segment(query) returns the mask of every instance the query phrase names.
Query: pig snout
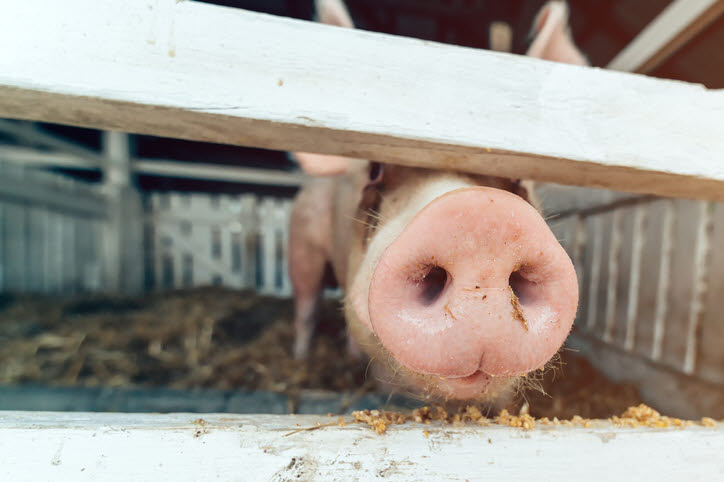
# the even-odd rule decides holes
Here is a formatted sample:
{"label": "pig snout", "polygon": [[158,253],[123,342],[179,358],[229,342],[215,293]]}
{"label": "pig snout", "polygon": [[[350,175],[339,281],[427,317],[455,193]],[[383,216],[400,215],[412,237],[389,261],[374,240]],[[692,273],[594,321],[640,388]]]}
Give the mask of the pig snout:
{"label": "pig snout", "polygon": [[454,190],[434,199],[419,212],[385,250],[373,272],[369,288],[368,309],[371,328],[387,351],[404,367],[419,374],[435,376],[438,385],[455,398],[469,398],[484,388],[494,377],[515,377],[542,367],[555,355],[570,331],[577,310],[578,290],[576,275],[571,261],[535,208],[514,194],[494,188],[472,187]]}

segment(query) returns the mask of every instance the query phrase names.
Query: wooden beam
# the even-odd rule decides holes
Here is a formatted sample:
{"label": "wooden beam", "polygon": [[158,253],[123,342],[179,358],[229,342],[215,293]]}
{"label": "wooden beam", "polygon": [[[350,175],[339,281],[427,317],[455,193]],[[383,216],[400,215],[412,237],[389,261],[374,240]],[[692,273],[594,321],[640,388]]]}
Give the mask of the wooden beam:
{"label": "wooden beam", "polygon": [[83,196],[78,196],[77,192],[70,191],[61,186],[40,182],[28,182],[24,179],[2,173],[0,177],[0,200],[4,199],[18,202],[48,206],[61,211],[65,211],[93,217],[105,218],[107,205],[105,198],[89,189]]}
{"label": "wooden beam", "polygon": [[721,15],[724,11],[724,0],[675,0],[668,5],[652,22],[608,64],[607,68],[615,70],[642,73],[649,73],[669,58],[678,50],[701,32]]}
{"label": "wooden beam", "polygon": [[140,174],[198,179],[228,182],[234,182],[263,185],[297,187],[304,181],[305,176],[298,172],[289,172],[276,170],[218,165],[211,165],[204,163],[193,164],[185,162],[145,159],[139,159],[134,164],[134,171]]}
{"label": "wooden beam", "polygon": [[[186,178],[263,185],[296,187],[304,182],[305,176],[297,170],[292,172],[270,169],[263,169],[221,165],[202,162],[192,163],[173,160],[143,158],[131,159],[131,169],[137,174]],[[97,170],[99,166],[75,155],[66,153],[42,151],[30,148],[0,145],[0,161],[10,162],[39,167],[56,167]]]}
{"label": "wooden beam", "polygon": [[[349,423],[343,427],[336,426],[336,417],[316,416],[170,414],[166,415],[32,412],[0,412],[0,475],[3,480],[148,480],[152,479],[175,480],[364,480],[385,477],[395,480],[525,480],[549,477],[558,481],[603,480],[715,480],[724,470],[720,447],[724,444],[724,427],[673,429],[618,429],[607,423],[594,428],[552,427],[529,430],[498,426],[465,426],[409,424],[392,426],[381,437],[366,426]],[[297,430],[331,422],[331,426],[288,435]]]}
{"label": "wooden beam", "polygon": [[0,120],[0,131],[26,143],[50,148],[59,151],[71,154],[90,165],[94,165],[97,168],[101,168],[106,161],[99,153],[65,138],[43,131],[34,125],[26,123],[20,123],[4,120]]}
{"label": "wooden beam", "polygon": [[720,121],[724,116],[724,92],[707,90],[701,86],[549,62],[398,37],[344,29],[195,2],[168,0],[69,0],[62,3],[28,0],[6,4],[0,29],[0,115],[164,136],[278,149],[338,154],[417,166],[443,168],[653,194],[724,200],[724,142]]}
{"label": "wooden beam", "polygon": [[128,294],[142,293],[144,276],[143,207],[141,196],[133,181],[132,160],[130,154],[129,136],[125,132],[107,131],[103,134],[103,148],[104,154],[102,191],[106,197],[108,209],[107,219],[102,228],[102,264],[104,287],[106,291]]}

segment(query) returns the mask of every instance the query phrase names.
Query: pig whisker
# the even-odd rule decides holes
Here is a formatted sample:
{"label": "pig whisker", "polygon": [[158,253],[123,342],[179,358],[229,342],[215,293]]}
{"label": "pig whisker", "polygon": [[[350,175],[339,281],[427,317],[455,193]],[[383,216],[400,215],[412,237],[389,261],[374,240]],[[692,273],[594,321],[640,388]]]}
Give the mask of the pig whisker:
{"label": "pig whisker", "polygon": [[346,215],[345,217],[348,219],[355,221],[363,225],[364,226],[374,229],[376,226],[376,224],[373,224],[366,221],[353,216]]}
{"label": "pig whisker", "polygon": [[374,360],[375,357],[373,355],[368,362],[365,369],[364,375],[364,379],[367,380],[368,372],[371,365]]}

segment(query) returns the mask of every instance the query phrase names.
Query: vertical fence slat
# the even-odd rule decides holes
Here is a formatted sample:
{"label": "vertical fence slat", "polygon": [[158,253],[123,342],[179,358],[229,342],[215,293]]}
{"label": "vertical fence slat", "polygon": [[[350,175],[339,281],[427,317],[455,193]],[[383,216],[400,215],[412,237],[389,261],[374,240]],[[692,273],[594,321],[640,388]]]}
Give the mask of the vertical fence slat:
{"label": "vertical fence slat", "polygon": [[629,277],[629,290],[627,296],[627,305],[625,323],[624,348],[628,351],[632,351],[634,347],[636,336],[636,326],[639,314],[639,296],[641,285],[641,277],[642,255],[645,245],[645,241],[643,232],[644,228],[646,209],[646,205],[639,205],[634,210],[632,224],[633,222],[633,229],[631,241],[631,255]]}
{"label": "vertical fence slat", "polygon": [[620,303],[618,286],[620,281],[619,276],[619,267],[622,239],[622,232],[621,221],[622,215],[620,210],[615,210],[611,213],[607,213],[605,216],[610,219],[610,236],[606,275],[604,324],[603,328],[602,337],[604,341],[609,343],[613,341],[615,324],[617,316],[618,307]]}
{"label": "vertical fence slat", "polygon": [[608,327],[608,340],[619,346],[623,346],[625,342],[627,325],[627,316],[631,300],[632,283],[631,274],[634,255],[635,207],[622,207],[615,210],[614,215],[618,214],[619,219],[617,221],[619,234],[618,249],[615,256],[616,270],[615,279],[613,283],[616,298],[613,319]]}
{"label": "vertical fence slat", "polygon": [[702,378],[724,384],[724,348],[723,344],[724,336],[724,203],[714,204],[711,216],[711,247],[709,263],[709,285],[704,301],[704,307],[698,336],[700,343],[696,366],[696,371]]}
{"label": "vertical fence slat", "polygon": [[282,214],[283,218],[282,222],[283,224],[282,237],[281,244],[282,242],[282,258],[283,262],[282,271],[282,289],[281,294],[284,296],[291,296],[292,292],[288,266],[289,260],[289,254],[288,250],[289,246],[289,221],[291,214],[292,201],[286,200],[282,204],[283,212]]}
{"label": "vertical fence slat", "polygon": [[663,227],[661,239],[661,255],[659,261],[660,265],[659,276],[657,286],[652,345],[651,358],[654,360],[659,360],[663,351],[663,347],[666,325],[666,319],[669,313],[669,305],[670,307],[669,295],[671,287],[671,267],[674,250],[674,229],[676,221],[676,209],[673,201],[667,200],[664,205],[664,216],[662,225]]}
{"label": "vertical fence slat", "polygon": [[699,202],[698,207],[698,223],[696,235],[696,243],[694,247],[693,260],[692,298],[689,305],[688,323],[686,323],[686,345],[683,366],[684,373],[690,374],[694,372],[699,344],[699,327],[701,320],[704,300],[707,290],[707,281],[709,254],[711,247],[711,236],[710,224],[713,205],[705,202]]}
{"label": "vertical fence slat", "polygon": [[241,196],[241,250],[242,286],[252,288],[256,286],[257,260],[257,248],[258,238],[257,234],[258,226],[258,213],[257,209],[258,205],[257,198],[250,194]]}
{"label": "vertical fence slat", "polygon": [[76,260],[75,241],[75,224],[72,217],[68,216],[63,216],[62,221],[62,232],[61,249],[63,261],[62,264],[62,279],[63,293],[75,293],[77,290],[77,271],[78,265]]}
{"label": "vertical fence slat", "polygon": [[28,279],[27,288],[30,292],[37,293],[41,293],[44,288],[44,246],[43,246],[45,235],[44,214],[43,210],[36,207],[30,207],[27,209],[28,219],[28,244],[27,273]]}
{"label": "vertical fence slat", "polygon": [[[6,260],[5,253],[5,239],[6,235],[5,230],[5,215],[4,210],[5,208],[4,203],[0,203],[0,294],[6,290],[5,281]],[[1,176],[1,170],[0,173]]]}
{"label": "vertical fence slat", "polygon": [[687,340],[687,331],[691,310],[691,306],[695,293],[694,287],[697,276],[694,264],[694,254],[696,247],[700,224],[702,220],[701,203],[694,201],[679,200],[674,201],[675,219],[673,234],[673,251],[675,255],[671,257],[671,282],[669,294],[669,309],[665,321],[664,335],[661,356],[663,362],[678,370],[683,369],[685,360]]}
{"label": "vertical fence slat", "polygon": [[595,325],[598,314],[597,310],[598,288],[600,280],[600,273],[602,258],[601,217],[593,216],[585,219],[584,224],[586,243],[584,249],[584,258],[585,262],[584,267],[584,290],[586,290],[585,303],[584,310],[580,310],[580,316],[582,321],[586,321],[580,325],[587,331],[592,331]]}
{"label": "vertical fence slat", "polygon": [[23,204],[9,203],[6,206],[5,224],[6,242],[6,259],[7,263],[6,276],[6,285],[9,291],[24,291],[26,288],[26,248],[27,244],[26,227],[26,208]]}

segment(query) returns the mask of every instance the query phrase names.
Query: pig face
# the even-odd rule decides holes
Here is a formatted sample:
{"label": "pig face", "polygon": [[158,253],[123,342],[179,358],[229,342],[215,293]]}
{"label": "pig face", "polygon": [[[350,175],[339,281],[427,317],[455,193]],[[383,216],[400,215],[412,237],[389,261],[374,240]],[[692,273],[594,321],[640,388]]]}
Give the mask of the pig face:
{"label": "pig face", "polygon": [[[334,189],[318,184],[327,193],[331,242],[315,244],[332,262],[346,292],[345,311],[350,333],[375,362],[382,362],[393,385],[447,399],[469,399],[492,400],[506,393],[520,376],[544,366],[559,349],[573,324],[578,300],[578,287],[572,263],[538,212],[525,185],[516,180],[399,166],[332,156],[298,153],[297,158],[308,173],[337,176]],[[550,2],[537,18],[533,30],[539,33],[528,54],[548,59],[582,63],[586,61],[571,42],[567,27],[567,10],[563,2]],[[319,0],[320,17],[338,25],[351,27],[349,16],[339,0]]]}
{"label": "pig face", "polygon": [[535,208],[526,199],[526,190],[516,181],[489,176],[478,176],[369,163],[357,167],[358,183],[363,181],[362,173],[368,172],[354,217],[359,220],[350,247],[346,283],[345,312],[351,332],[369,355],[386,363],[391,384],[446,398],[490,400],[504,392],[517,377],[541,367],[555,354],[567,335],[575,314],[578,292],[573,265]]}

